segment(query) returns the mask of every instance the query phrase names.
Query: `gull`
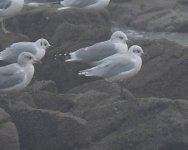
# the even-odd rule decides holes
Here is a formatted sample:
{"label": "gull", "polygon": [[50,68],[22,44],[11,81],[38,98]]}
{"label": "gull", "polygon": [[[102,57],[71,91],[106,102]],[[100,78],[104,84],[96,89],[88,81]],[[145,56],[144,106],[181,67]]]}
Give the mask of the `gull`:
{"label": "gull", "polygon": [[42,39],[39,39],[35,42],[20,42],[12,44],[11,46],[0,52],[0,60],[10,63],[14,63],[17,62],[18,57],[20,53],[25,52],[29,52],[33,54],[39,62],[44,56],[46,51],[46,50],[50,45],[48,41],[46,39],[40,38]]}
{"label": "gull", "polygon": [[82,62],[91,64],[91,65],[98,61],[103,59],[109,56],[113,55],[117,53],[125,53],[128,51],[128,47],[126,43],[126,42],[128,39],[125,33],[121,31],[117,31],[112,34],[110,39],[106,41],[97,43],[91,46],[79,49],[77,51],[69,53],[70,54],[65,54],[66,58],[65,62]]}
{"label": "gull", "polygon": [[11,107],[12,106],[11,104],[10,95],[8,95],[8,94],[12,94],[20,91],[24,89],[30,83],[32,79],[34,74],[34,69],[35,71],[33,64],[37,61],[33,54],[32,54],[28,52],[22,52],[19,56],[17,62],[6,66],[0,67],[0,93],[3,94],[7,94],[8,97],[9,105],[7,106]]}
{"label": "gull", "polygon": [[142,61],[141,57],[144,53],[141,47],[137,45],[134,45],[130,47],[127,53],[121,54],[118,53],[108,57],[96,63],[98,64],[98,65],[89,69],[84,70],[79,72],[79,75],[90,76],[94,76],[101,77],[110,82],[114,81],[119,83],[121,90],[121,94],[123,94],[123,87],[122,82],[136,75],[140,70],[142,65]]}
{"label": "gull", "polygon": [[2,30],[5,33],[9,33],[9,31],[5,28],[4,19],[6,19],[14,16],[18,14],[22,9],[24,5],[24,0],[0,0],[0,19]]}
{"label": "gull", "polygon": [[111,0],[62,0],[64,1],[60,1],[60,4],[64,6],[58,9],[59,10],[60,10],[72,8],[81,8],[89,10],[101,10],[108,6],[110,1]]}
{"label": "gull", "polygon": [[34,73],[34,68],[33,63],[37,62],[37,61],[34,55],[28,52],[22,52],[19,56],[17,62],[6,66],[0,67],[0,93],[4,93],[11,92],[19,91],[25,88],[30,82],[33,77]]}

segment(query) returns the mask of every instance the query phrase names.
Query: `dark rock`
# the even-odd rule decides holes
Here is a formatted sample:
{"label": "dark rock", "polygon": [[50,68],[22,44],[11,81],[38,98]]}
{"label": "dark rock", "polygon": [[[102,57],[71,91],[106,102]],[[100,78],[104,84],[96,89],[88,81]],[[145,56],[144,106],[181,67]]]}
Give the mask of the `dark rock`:
{"label": "dark rock", "polygon": [[128,89],[137,97],[148,97],[153,96],[157,97],[178,98],[188,99],[187,93],[188,87],[187,77],[188,71],[187,73],[188,54],[187,52],[188,48],[180,45],[173,42],[168,41],[164,39],[156,40],[143,40],[139,38],[139,39],[133,41],[142,47],[143,47],[144,51],[147,55],[143,57],[143,64],[140,72],[133,78],[128,82]]}
{"label": "dark rock", "polygon": [[16,42],[27,41],[29,41],[29,38],[25,35],[18,33],[14,33],[8,34],[0,33],[0,51],[5,49],[5,48],[10,46],[12,44]]}
{"label": "dark rock", "polygon": [[[188,104],[187,100],[175,99],[174,100],[163,98],[148,98],[126,99],[120,98],[118,94],[105,93],[104,91],[101,91],[102,85],[100,85],[100,89],[94,89],[88,90],[89,87],[95,87],[100,81],[90,83],[80,87],[75,88],[72,92],[77,94],[74,99],[75,105],[71,111],[73,114],[83,118],[88,122],[87,126],[92,136],[92,144],[89,150],[120,150],[124,149],[131,150],[139,150],[154,149],[159,150],[170,149],[174,144],[173,148],[179,148],[186,149],[188,144],[187,138],[188,136],[187,129],[188,131],[188,116],[187,118],[188,112],[187,110]],[[112,89],[117,90],[112,86],[107,89]],[[102,89],[105,89],[106,85],[104,85]]]}
{"label": "dark rock", "polygon": [[36,81],[27,89],[29,89],[33,92],[37,91],[41,91],[42,90],[43,91],[47,91],[53,93],[57,93],[57,89],[56,84],[54,81],[51,80],[47,81],[42,80],[44,81]]}
{"label": "dark rock", "polygon": [[20,143],[21,149],[26,150],[24,149],[31,150],[62,150],[62,148],[65,150],[76,149],[78,150],[87,147],[90,141],[90,139],[88,131],[86,127],[86,121],[77,117],[68,114],[39,109],[35,109],[28,107],[23,108],[18,105],[18,107],[14,106],[11,110],[10,113],[18,129],[20,137]]}
{"label": "dark rock", "polygon": [[54,82],[52,81],[40,81],[36,82],[29,87],[24,90],[17,93],[6,95],[0,95],[0,107],[2,107],[7,110],[11,109],[10,108],[10,103],[14,106],[15,104],[22,105],[27,105],[34,108],[43,109],[54,110],[64,112],[68,112],[74,105],[74,103],[71,96],[70,95],[62,94],[57,93],[56,87]]}
{"label": "dark rock", "polygon": [[63,11],[57,11],[56,8],[41,7],[39,8],[25,10],[19,15],[13,19],[8,20],[8,26],[12,31],[21,33],[29,37],[31,41],[35,41],[39,38],[46,38],[50,43],[53,47],[48,50],[46,56],[43,60],[43,64],[36,64],[36,70],[35,79],[42,80],[52,80],[56,82],[58,89],[62,91],[67,90],[73,87],[85,82],[85,80],[83,77],[77,76],[78,69],[88,67],[85,65],[81,64],[77,66],[70,64],[64,62],[64,53],[72,51],[82,47],[89,46],[97,42],[106,40],[110,37],[111,33],[109,15],[105,10],[101,12],[88,12],[81,10],[76,9]]}
{"label": "dark rock", "polygon": [[188,130],[187,123],[187,108],[188,104],[186,100],[175,100],[152,98],[147,98],[145,99],[138,99],[139,105],[137,108],[130,104],[125,102],[117,103],[106,106],[99,108],[90,109],[85,118],[88,120],[88,124],[93,131],[94,135],[93,139],[95,142],[89,150],[120,150],[124,149],[131,150],[144,150],[149,149],[164,150],[170,149],[170,147],[175,150],[182,149],[187,149],[188,144],[188,140],[185,140],[188,135],[186,131]]}
{"label": "dark rock", "polygon": [[185,0],[157,0],[159,1],[151,0],[130,0],[126,1],[118,0],[113,0],[115,1],[110,3],[110,7],[109,9],[111,13],[111,16],[116,24],[120,24],[124,26],[126,25],[129,28],[135,28],[139,30],[155,31],[182,32],[187,32],[188,30],[187,26],[188,24],[188,16],[187,12],[188,6]]}
{"label": "dark rock", "polygon": [[19,141],[18,133],[14,123],[11,120],[10,116],[1,108],[0,109],[0,149],[3,150],[20,150],[20,146]]}

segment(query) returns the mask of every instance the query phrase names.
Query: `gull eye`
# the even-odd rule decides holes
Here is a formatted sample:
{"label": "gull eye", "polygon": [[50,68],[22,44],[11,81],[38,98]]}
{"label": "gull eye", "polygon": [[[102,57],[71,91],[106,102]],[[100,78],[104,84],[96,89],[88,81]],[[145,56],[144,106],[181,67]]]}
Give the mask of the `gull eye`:
{"label": "gull eye", "polygon": [[124,38],[121,36],[119,36],[119,39],[123,40]]}
{"label": "gull eye", "polygon": [[44,43],[44,46],[47,46],[47,43]]}
{"label": "gull eye", "polygon": [[134,53],[140,53],[140,50],[135,50],[137,49],[133,50]]}
{"label": "gull eye", "polygon": [[32,58],[32,56],[27,56],[27,57],[30,61]]}

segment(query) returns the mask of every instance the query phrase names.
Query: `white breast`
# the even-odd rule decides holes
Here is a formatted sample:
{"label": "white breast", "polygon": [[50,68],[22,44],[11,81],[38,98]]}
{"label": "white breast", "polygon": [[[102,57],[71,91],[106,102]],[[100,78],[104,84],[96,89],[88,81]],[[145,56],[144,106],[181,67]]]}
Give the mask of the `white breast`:
{"label": "white breast", "polygon": [[37,48],[37,52],[35,56],[37,60],[41,60],[45,55],[45,53],[46,51],[42,48],[38,49]]}
{"label": "white breast", "polygon": [[116,43],[115,44],[115,48],[119,51],[117,52],[124,53],[128,51],[128,47],[127,44],[122,43],[118,42]]}

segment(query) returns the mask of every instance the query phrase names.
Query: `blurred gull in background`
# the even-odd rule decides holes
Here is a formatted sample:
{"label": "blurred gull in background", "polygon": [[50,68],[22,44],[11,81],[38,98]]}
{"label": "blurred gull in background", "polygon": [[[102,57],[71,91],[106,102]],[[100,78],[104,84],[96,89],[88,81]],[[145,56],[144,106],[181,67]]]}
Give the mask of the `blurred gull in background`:
{"label": "blurred gull in background", "polygon": [[14,16],[18,14],[22,9],[24,5],[24,0],[0,0],[0,17],[1,27],[4,33],[9,33],[9,31],[5,28],[4,19],[6,19]]}
{"label": "blurred gull in background", "polygon": [[36,58],[38,61],[42,59],[45,56],[46,50],[50,45],[48,41],[45,39],[39,39],[35,42],[20,42],[12,44],[11,46],[0,52],[0,60],[11,63],[13,63],[17,62],[18,57],[20,53],[25,52],[25,51],[28,52],[32,53]]}
{"label": "blurred gull in background", "polygon": [[59,10],[73,8],[82,8],[90,10],[101,10],[108,6],[108,5],[110,1],[111,0],[62,0],[64,1],[60,1],[60,4],[64,6],[58,9]]}
{"label": "blurred gull in background", "polygon": [[117,53],[125,53],[128,51],[128,47],[126,43],[126,42],[128,39],[126,35],[126,34],[121,31],[118,31],[114,32],[109,40],[103,42],[97,43],[91,46],[84,48],[78,49],[77,51],[67,54],[65,54],[66,60],[67,58],[66,62],[83,62],[88,63],[92,65],[94,65],[96,61],[98,61],[107,57],[113,55]]}
{"label": "blurred gull in background", "polygon": [[123,54],[118,53],[114,55],[108,57],[98,62],[98,65],[92,68],[84,70],[79,72],[79,75],[92,76],[96,76],[101,77],[108,81],[113,82],[111,81],[116,81],[120,84],[121,90],[121,94],[123,94],[123,87],[122,82],[136,75],[140,70],[142,65],[142,61],[141,57],[144,52],[143,51],[141,47],[136,45],[134,45],[130,47],[128,52]]}

